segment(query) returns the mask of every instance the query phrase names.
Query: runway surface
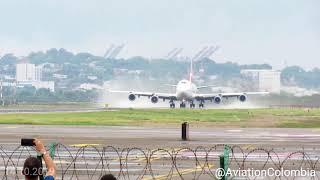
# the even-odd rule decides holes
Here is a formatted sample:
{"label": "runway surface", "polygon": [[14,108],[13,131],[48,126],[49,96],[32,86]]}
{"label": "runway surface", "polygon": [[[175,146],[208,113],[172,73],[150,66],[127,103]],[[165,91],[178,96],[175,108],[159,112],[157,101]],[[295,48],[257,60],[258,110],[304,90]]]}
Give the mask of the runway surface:
{"label": "runway surface", "polygon": [[1,109],[0,110],[0,114],[12,114],[29,113],[41,113],[58,112],[96,112],[104,110],[104,111],[107,109],[101,108],[61,108],[57,107],[59,108],[33,108],[35,109],[29,108],[18,108],[20,109],[15,108],[9,109],[11,108]]}
{"label": "runway surface", "polygon": [[[319,176],[320,164],[314,163],[319,161],[320,143],[320,129],[222,129],[190,127],[190,141],[181,141],[181,127],[170,128],[132,127],[56,126],[9,125],[0,125],[0,144],[3,150],[2,155],[6,161],[0,161],[0,179],[5,176],[4,169],[8,174],[7,178],[12,179],[17,175],[11,174],[16,167],[21,169],[21,163],[28,154],[36,154],[32,149],[13,149],[19,146],[20,138],[41,138],[47,143],[55,141],[67,146],[59,146],[56,150],[56,162],[60,169],[58,179],[98,179],[102,173],[111,173],[122,179],[213,179],[215,170],[219,167],[219,155],[223,154],[225,148],[216,144],[227,144],[234,148],[230,156],[230,167],[234,169],[241,168],[250,168],[265,169],[269,167],[284,167],[288,169],[313,168]],[[299,151],[308,154],[308,164],[305,160],[304,154],[290,154]],[[87,145],[92,145],[98,148],[83,148]],[[102,149],[107,146],[112,146],[117,149],[108,148]],[[276,152],[270,154],[268,150]],[[197,149],[200,145],[204,148]],[[100,159],[104,159],[104,165]],[[183,147],[191,148],[185,150]]]}
{"label": "runway surface", "polygon": [[272,145],[279,146],[290,146],[298,148],[307,146],[320,147],[320,129],[275,129],[252,128],[240,129],[227,129],[205,128],[190,127],[189,131],[190,135],[190,141],[181,141],[181,127],[171,128],[138,127],[96,126],[54,126],[32,125],[0,125],[0,143],[13,143],[18,144],[21,138],[35,137],[43,139],[47,142],[50,141],[56,141],[65,144],[71,144],[82,143],[93,144],[110,145],[120,147],[140,147],[144,148],[169,147],[180,147],[185,146],[189,147],[202,146],[209,146],[217,144],[268,146]]}

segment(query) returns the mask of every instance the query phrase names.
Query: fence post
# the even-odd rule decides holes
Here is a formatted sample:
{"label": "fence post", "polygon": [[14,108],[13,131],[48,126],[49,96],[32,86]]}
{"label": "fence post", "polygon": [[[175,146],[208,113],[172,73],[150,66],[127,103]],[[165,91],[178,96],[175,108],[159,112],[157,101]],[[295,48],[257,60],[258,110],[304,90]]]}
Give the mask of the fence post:
{"label": "fence post", "polygon": [[183,122],[185,123],[182,123],[182,140],[184,141],[188,141],[189,139],[189,124],[187,122]]}
{"label": "fence post", "polygon": [[229,161],[229,157],[230,149],[228,146],[224,145],[224,167],[225,171],[227,171],[229,167],[229,163],[228,165]]}
{"label": "fence post", "polygon": [[230,150],[229,147],[225,145],[224,148],[224,152],[223,154],[219,156],[220,162],[220,168],[223,169],[224,173],[222,174],[225,174],[221,177],[219,178],[222,180],[227,180],[227,174],[228,170],[229,154]]}
{"label": "fence post", "polygon": [[51,143],[50,144],[49,153],[50,157],[54,160],[55,154],[55,148],[57,144],[57,142],[53,142]]}

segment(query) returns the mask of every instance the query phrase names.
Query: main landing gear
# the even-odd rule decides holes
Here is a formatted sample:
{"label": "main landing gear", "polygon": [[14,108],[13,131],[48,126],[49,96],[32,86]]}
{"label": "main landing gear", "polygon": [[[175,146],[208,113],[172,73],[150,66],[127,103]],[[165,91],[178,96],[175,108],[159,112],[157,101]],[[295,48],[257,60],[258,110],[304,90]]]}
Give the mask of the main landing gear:
{"label": "main landing gear", "polygon": [[191,104],[190,102],[190,107],[191,109],[195,108],[195,104],[192,102]]}
{"label": "main landing gear", "polygon": [[170,108],[173,108],[171,109],[175,108],[175,104],[173,100],[170,100]]}
{"label": "main landing gear", "polygon": [[[186,103],[181,103],[180,106],[180,108],[186,108]],[[190,108],[193,108],[191,109],[195,108],[195,105],[192,101],[190,104]]]}
{"label": "main landing gear", "polygon": [[185,108],[186,106],[186,104],[185,103],[181,103],[180,106],[180,108]]}
{"label": "main landing gear", "polygon": [[[182,108],[186,108],[186,106],[187,106],[185,102],[181,102],[183,103],[180,103],[179,107]],[[172,102],[170,102],[170,108],[174,109],[175,108],[175,104],[172,100]],[[197,106],[192,102],[190,104],[190,108],[193,109]],[[204,108],[204,104],[202,101],[199,105],[199,108]]]}
{"label": "main landing gear", "polygon": [[170,108],[175,108],[175,103],[170,103]]}
{"label": "main landing gear", "polygon": [[204,108],[204,104],[202,103],[200,103],[199,106],[199,108]]}

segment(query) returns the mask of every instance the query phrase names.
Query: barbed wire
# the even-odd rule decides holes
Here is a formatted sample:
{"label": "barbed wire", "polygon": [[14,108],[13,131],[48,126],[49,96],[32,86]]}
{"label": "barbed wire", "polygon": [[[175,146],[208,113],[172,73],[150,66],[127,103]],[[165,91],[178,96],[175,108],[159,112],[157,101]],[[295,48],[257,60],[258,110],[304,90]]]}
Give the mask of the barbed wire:
{"label": "barbed wire", "polygon": [[[56,144],[52,147],[47,146],[47,149],[54,152],[54,160],[58,170],[57,179],[72,179],[76,180],[85,179],[94,180],[99,179],[105,174],[112,174],[118,179],[125,179],[125,180],[138,179],[217,179],[216,174],[217,169],[220,168],[220,156],[227,153],[227,164],[230,169],[239,170],[253,169],[262,170],[266,170],[273,167],[275,170],[288,169],[301,170],[299,169],[312,170],[316,172],[315,176],[309,177],[306,179],[320,179],[320,172],[319,152],[311,150],[307,151],[298,150],[300,151],[291,152],[281,149],[274,150],[261,148],[245,149],[238,146],[230,146],[221,144],[210,147],[205,147],[201,146],[194,148],[173,148],[145,149],[135,147],[133,148],[117,148],[113,146],[107,146],[103,147],[97,146],[83,146],[79,147],[71,146],[66,146],[62,144]],[[25,159],[31,156],[36,156],[37,153],[33,147],[25,147],[21,146],[15,147],[11,147],[7,146],[0,146],[0,179],[4,180],[23,179],[22,170],[23,164]],[[287,177],[281,176],[279,177],[266,177],[269,179],[291,179]],[[258,177],[245,177],[245,179],[254,179]],[[228,178],[231,179],[237,179],[236,175]]]}

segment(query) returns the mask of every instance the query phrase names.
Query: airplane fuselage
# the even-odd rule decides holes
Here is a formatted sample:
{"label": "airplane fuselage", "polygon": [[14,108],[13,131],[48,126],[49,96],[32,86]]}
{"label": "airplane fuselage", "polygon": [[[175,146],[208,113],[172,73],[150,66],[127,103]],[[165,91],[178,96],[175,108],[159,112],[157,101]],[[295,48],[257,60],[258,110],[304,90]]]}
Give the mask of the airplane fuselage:
{"label": "airplane fuselage", "polygon": [[185,102],[187,101],[192,102],[194,99],[194,94],[198,93],[197,92],[197,88],[196,85],[191,82],[187,80],[180,80],[176,87],[176,96],[178,101]]}

